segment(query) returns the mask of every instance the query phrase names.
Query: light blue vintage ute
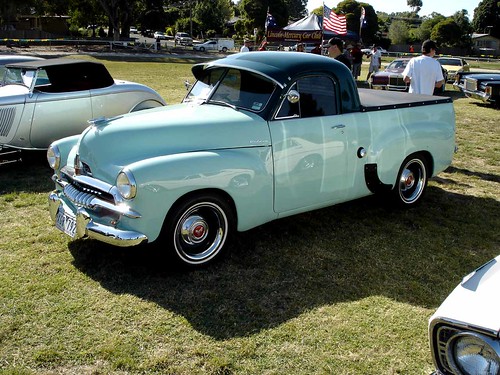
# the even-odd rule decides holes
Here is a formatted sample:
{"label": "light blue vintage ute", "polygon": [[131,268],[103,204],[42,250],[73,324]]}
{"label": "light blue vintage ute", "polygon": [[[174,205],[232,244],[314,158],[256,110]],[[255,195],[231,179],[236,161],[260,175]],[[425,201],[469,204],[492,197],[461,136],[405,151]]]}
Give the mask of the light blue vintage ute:
{"label": "light blue vintage ute", "polygon": [[454,109],[450,98],[358,89],[345,65],[324,56],[287,52],[252,52],[232,55],[226,58],[193,66],[192,71],[197,80],[181,104],[127,114],[113,118],[93,120],[83,134],[55,141],[48,150],[48,162],[54,170],[55,191],[50,194],[50,214],[57,228],[74,238],[91,238],[118,246],[131,246],[153,241],[185,266],[195,267],[204,265],[221,256],[235,231],[244,231],[275,219],[343,202],[376,193],[385,193],[402,206],[411,207],[419,202],[425,190],[428,178],[450,166],[455,147]]}

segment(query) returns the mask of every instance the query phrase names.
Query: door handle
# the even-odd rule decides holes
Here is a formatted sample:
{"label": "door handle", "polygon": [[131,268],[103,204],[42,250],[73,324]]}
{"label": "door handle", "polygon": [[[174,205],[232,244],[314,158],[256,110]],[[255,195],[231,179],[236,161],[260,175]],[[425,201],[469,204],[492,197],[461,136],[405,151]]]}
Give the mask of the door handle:
{"label": "door handle", "polygon": [[342,129],[346,127],[345,125],[341,124],[337,125],[335,125],[330,128],[332,129]]}

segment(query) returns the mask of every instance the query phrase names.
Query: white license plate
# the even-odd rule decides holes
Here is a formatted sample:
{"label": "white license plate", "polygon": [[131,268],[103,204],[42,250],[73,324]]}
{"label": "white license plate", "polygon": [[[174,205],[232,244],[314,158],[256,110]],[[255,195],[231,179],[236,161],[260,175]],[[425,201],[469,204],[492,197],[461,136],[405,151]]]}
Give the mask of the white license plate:
{"label": "white license plate", "polygon": [[76,220],[74,216],[70,215],[63,210],[62,207],[58,210],[56,217],[56,221],[55,224],[57,228],[73,238],[75,237],[76,231]]}

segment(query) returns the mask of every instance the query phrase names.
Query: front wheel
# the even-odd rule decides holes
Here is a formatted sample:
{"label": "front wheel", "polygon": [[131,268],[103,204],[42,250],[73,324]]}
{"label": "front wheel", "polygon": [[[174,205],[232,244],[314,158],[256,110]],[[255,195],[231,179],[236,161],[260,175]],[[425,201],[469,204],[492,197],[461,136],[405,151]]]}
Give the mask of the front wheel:
{"label": "front wheel", "polygon": [[164,231],[164,239],[171,253],[182,265],[190,267],[203,266],[213,261],[223,253],[235,227],[235,217],[231,205],[225,200],[217,195],[208,195],[204,194],[191,197],[174,206],[166,220]]}
{"label": "front wheel", "polygon": [[404,207],[412,207],[418,204],[425,192],[428,180],[427,162],[424,157],[417,155],[408,158],[404,161],[398,175],[398,178],[392,192],[393,197],[397,205]]}

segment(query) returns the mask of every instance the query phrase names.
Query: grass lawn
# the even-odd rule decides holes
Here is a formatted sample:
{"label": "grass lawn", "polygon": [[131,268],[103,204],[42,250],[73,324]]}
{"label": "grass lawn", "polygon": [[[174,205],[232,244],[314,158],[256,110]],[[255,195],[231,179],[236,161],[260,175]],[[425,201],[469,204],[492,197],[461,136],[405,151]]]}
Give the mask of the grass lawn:
{"label": "grass lawn", "polygon": [[[430,181],[427,196],[418,208],[406,211],[392,210],[373,197],[279,220],[238,235],[227,259],[204,270],[180,274],[158,260],[158,256],[144,248],[119,249],[92,241],[71,241],[52,226],[47,209],[47,193],[52,189],[51,170],[44,164],[0,166],[0,374],[372,374],[429,374],[433,369],[427,341],[427,319],[463,276],[498,254],[500,219],[500,150],[499,111],[461,96],[449,87],[456,111],[458,152],[450,169]],[[123,61],[108,58],[103,60],[114,77],[144,83],[158,91],[169,103],[179,102],[185,93],[184,80],[194,81],[190,73],[193,60]]]}

